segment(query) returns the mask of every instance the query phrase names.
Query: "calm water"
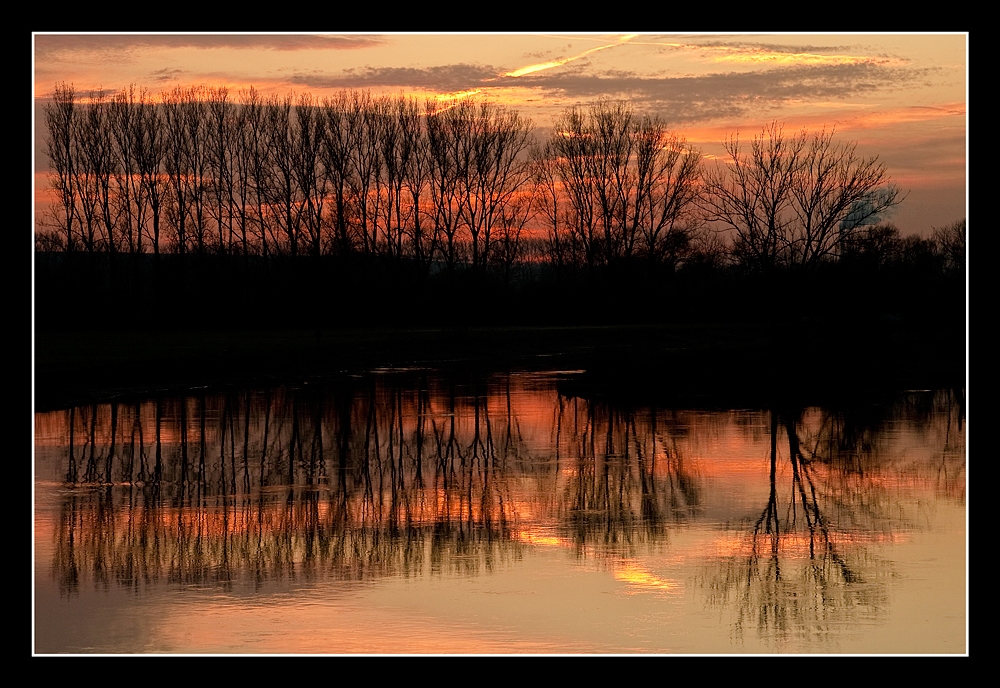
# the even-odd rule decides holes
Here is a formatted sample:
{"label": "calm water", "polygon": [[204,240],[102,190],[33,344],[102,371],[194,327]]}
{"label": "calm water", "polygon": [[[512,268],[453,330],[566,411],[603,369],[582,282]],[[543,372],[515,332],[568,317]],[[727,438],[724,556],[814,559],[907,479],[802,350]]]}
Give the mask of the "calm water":
{"label": "calm water", "polygon": [[966,653],[966,511],[965,430],[961,391],[920,391],[826,407],[733,409],[651,408],[607,398],[588,390],[577,372],[527,373],[458,380],[430,370],[384,371],[320,385],[188,394],[35,415],[35,652],[43,653]]}

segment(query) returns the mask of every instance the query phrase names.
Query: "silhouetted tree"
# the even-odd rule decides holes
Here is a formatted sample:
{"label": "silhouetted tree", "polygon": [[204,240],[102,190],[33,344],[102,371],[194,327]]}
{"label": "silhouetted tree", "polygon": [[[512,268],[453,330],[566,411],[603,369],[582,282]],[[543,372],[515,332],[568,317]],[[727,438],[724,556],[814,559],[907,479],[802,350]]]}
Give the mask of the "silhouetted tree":
{"label": "silhouetted tree", "polygon": [[72,170],[74,187],[79,205],[77,215],[79,219],[81,239],[84,248],[91,258],[97,251],[108,250],[101,240],[100,217],[98,210],[100,197],[98,179],[101,168],[92,158],[103,159],[94,148],[94,143],[91,139],[91,133],[95,128],[89,103],[77,116],[76,128],[71,131],[72,154],[76,161]]}
{"label": "silhouetted tree", "polygon": [[322,150],[324,145],[326,120],[320,105],[310,95],[302,95],[297,101],[295,111],[293,166],[295,180],[300,192],[301,211],[310,255],[319,257],[323,247],[324,208],[328,193],[328,173],[322,162]]}
{"label": "silhouetted tree", "polygon": [[116,161],[114,166],[115,200],[118,206],[115,214],[120,223],[119,233],[122,238],[123,248],[134,256],[142,252],[142,237],[146,208],[141,187],[137,151],[137,147],[143,143],[139,121],[139,109],[134,85],[130,85],[113,96],[108,105],[108,122],[113,136]]}
{"label": "silhouetted tree", "polygon": [[149,205],[150,217],[149,238],[154,254],[158,258],[160,254],[161,223],[167,189],[163,168],[165,149],[165,133],[161,111],[144,88],[139,95],[135,145],[136,163],[140,179],[140,198]]}
{"label": "silhouetted tree", "polygon": [[690,146],[676,134],[668,131],[664,123],[657,118],[642,119],[637,128],[635,209],[633,223],[637,225],[641,247],[649,262],[654,264],[666,261],[673,268],[686,251],[694,229],[701,219],[695,215],[700,192],[701,172],[701,156],[699,151]]}
{"label": "silhouetted tree", "polygon": [[525,251],[524,230],[532,216],[534,207],[533,196],[523,192],[513,197],[499,209],[499,217],[492,241],[492,246],[489,256],[490,261],[499,268],[505,284],[510,284],[513,269],[522,259]]}
{"label": "silhouetted tree", "polygon": [[[604,100],[585,109],[575,108],[563,114],[546,148],[546,156],[553,160],[550,167],[541,166],[536,177],[546,190],[543,207],[549,224],[554,228],[563,220],[581,248],[588,266],[609,265],[645,254],[651,263],[663,261],[676,262],[694,224],[700,174],[700,153],[670,131],[657,117],[639,116],[628,103]],[[564,192],[566,212],[558,213],[557,184]],[[562,240],[556,229],[553,240]]]}
{"label": "silhouetted tree", "polygon": [[558,274],[566,266],[574,266],[577,261],[573,233],[567,230],[570,219],[560,180],[552,141],[547,141],[541,146],[537,146],[532,150],[533,194],[536,216],[542,216],[546,230],[546,252],[548,261],[555,267]]}
{"label": "silhouetted tree", "polygon": [[505,213],[510,221],[519,214],[507,208],[528,182],[530,171],[526,154],[530,143],[531,122],[521,117],[515,112],[489,102],[471,103],[469,108],[459,111],[468,119],[461,131],[466,135],[459,143],[460,157],[461,213],[471,239],[471,257],[473,269],[484,270],[488,262],[493,228]]}
{"label": "silhouetted tree", "polygon": [[210,180],[208,134],[204,89],[196,87],[187,90],[179,87],[163,96],[163,109],[166,126],[166,156],[165,167],[169,181],[171,202],[168,217],[174,233],[178,252],[182,255],[187,252],[189,243],[193,243],[195,250],[200,254],[205,253],[208,228],[207,205],[209,200]]}
{"label": "silhouetted tree", "polygon": [[409,195],[410,215],[408,230],[410,245],[410,252],[417,265],[420,274],[426,274],[436,249],[435,236],[433,232],[429,232],[422,220],[425,210],[422,206],[427,196],[431,163],[429,156],[428,140],[421,111],[417,102],[412,99],[401,99],[399,106],[399,119],[401,130],[400,143],[405,161],[403,173],[405,187]]}
{"label": "silhouetted tree", "polygon": [[377,249],[377,210],[380,194],[381,177],[378,132],[378,122],[375,112],[375,100],[368,92],[351,92],[351,115],[355,120],[355,135],[352,139],[351,159],[352,173],[350,177],[353,183],[352,196],[356,209],[362,252],[367,255],[373,255]]}
{"label": "silhouetted tree", "polygon": [[966,230],[967,224],[965,219],[934,229],[933,238],[944,257],[947,269],[954,272],[964,271],[966,260]]}
{"label": "silhouetted tree", "polygon": [[187,144],[184,151],[188,159],[188,177],[185,181],[188,187],[189,211],[192,221],[191,229],[195,248],[198,254],[204,254],[208,247],[206,242],[209,238],[208,209],[210,186],[212,182],[210,175],[209,130],[205,89],[197,86],[184,92],[180,101]]}
{"label": "silhouetted tree", "polygon": [[463,129],[468,120],[462,116],[463,110],[468,110],[469,104],[460,102],[451,107],[441,107],[439,103],[428,101],[425,110],[429,149],[430,169],[430,196],[435,239],[442,247],[443,258],[449,273],[453,273],[458,260],[458,236],[462,203],[460,179],[466,174],[465,167],[467,160],[462,154],[461,144],[464,134]]}
{"label": "silhouetted tree", "polygon": [[108,110],[108,99],[103,89],[90,93],[86,115],[81,124],[81,140],[83,152],[83,166],[88,177],[87,199],[84,204],[93,203],[95,223],[100,245],[113,258],[118,248],[114,230],[117,224],[117,206],[112,195],[112,181],[115,171],[115,155]]}
{"label": "silhouetted tree", "polygon": [[825,258],[835,255],[845,237],[876,221],[881,215],[901,202],[903,197],[876,156],[862,157],[857,154],[855,143],[833,144],[833,132],[822,131],[811,136],[805,131],[793,137],[786,136],[778,123],[772,122],[751,140],[749,152],[744,149],[737,134],[724,143],[729,158],[726,165],[720,165],[707,177],[705,203],[710,218],[734,232],[734,253],[740,262],[751,269],[766,272],[779,265],[813,267]]}
{"label": "silhouetted tree", "polygon": [[378,182],[376,188],[377,200],[379,204],[376,208],[375,230],[378,234],[381,223],[381,237],[376,244],[386,257],[397,261],[401,256],[403,247],[403,188],[405,170],[408,160],[404,159],[413,151],[408,147],[402,147],[402,132],[398,106],[402,105],[402,99],[387,98],[375,100],[375,121],[377,125],[379,164]]}
{"label": "silhouetted tree", "polygon": [[168,207],[168,218],[175,237],[177,253],[183,256],[186,251],[188,223],[187,225],[189,199],[188,184],[190,159],[187,153],[189,142],[185,125],[182,103],[184,95],[182,89],[177,89],[162,95],[165,132],[165,156],[164,163],[168,181],[170,200]]}
{"label": "silhouetted tree", "polygon": [[77,147],[75,143],[77,132],[79,114],[76,106],[76,96],[73,86],[64,82],[55,86],[52,102],[44,105],[44,114],[46,125],[45,151],[49,158],[50,169],[54,172],[51,178],[51,185],[58,195],[58,217],[60,229],[65,235],[64,244],[66,252],[71,253],[75,250],[74,228],[77,223]]}
{"label": "silhouetted tree", "polygon": [[265,258],[270,254],[272,243],[268,240],[272,233],[271,213],[269,204],[271,180],[270,172],[272,163],[273,153],[268,134],[265,101],[253,87],[242,94],[242,111],[245,117],[244,137],[242,141],[243,155],[247,158],[246,165],[247,170],[246,193],[252,198],[251,209],[256,225],[256,234],[260,244],[260,251]]}
{"label": "silhouetted tree", "polygon": [[208,208],[216,226],[217,246],[220,253],[232,252],[234,236],[233,225],[235,217],[234,190],[234,159],[236,132],[234,128],[234,106],[229,100],[228,88],[223,87],[211,89],[206,93],[207,142],[206,143],[210,194],[213,202]]}
{"label": "silhouetted tree", "polygon": [[[297,255],[303,202],[303,196],[296,177],[295,161],[296,147],[292,108],[292,95],[281,98],[272,95],[265,103],[264,110],[266,126],[267,146],[272,153],[270,173],[270,184],[266,185],[270,194],[267,200],[273,207],[275,220],[286,249],[291,256]],[[275,247],[280,251],[281,247],[278,243]]]}
{"label": "silhouetted tree", "polygon": [[252,214],[254,194],[253,187],[253,141],[251,131],[251,109],[246,102],[247,94],[241,92],[241,103],[235,110],[234,133],[232,139],[233,150],[232,191],[232,200],[242,254],[246,265],[250,251],[250,226]]}
{"label": "silhouetted tree", "polygon": [[334,228],[337,250],[342,256],[349,254],[353,246],[349,225],[349,209],[352,167],[352,152],[357,131],[358,119],[352,107],[352,100],[345,90],[323,101],[323,114],[325,121],[322,151],[323,162],[333,195]]}
{"label": "silhouetted tree", "polygon": [[899,229],[891,223],[878,223],[878,224],[860,228],[843,238],[840,253],[842,262],[852,267],[863,267],[871,270],[875,270],[897,263],[900,257],[902,246]]}

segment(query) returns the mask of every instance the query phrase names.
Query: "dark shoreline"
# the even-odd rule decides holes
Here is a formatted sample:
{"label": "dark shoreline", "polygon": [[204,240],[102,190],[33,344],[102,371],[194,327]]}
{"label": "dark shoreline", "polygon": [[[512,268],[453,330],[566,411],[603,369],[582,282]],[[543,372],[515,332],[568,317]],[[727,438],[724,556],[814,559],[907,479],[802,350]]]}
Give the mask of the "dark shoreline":
{"label": "dark shoreline", "polygon": [[344,328],[340,329],[70,330],[36,330],[34,352],[34,411],[42,412],[95,402],[203,387],[294,384],[384,368],[425,367],[462,374],[528,370],[585,370],[577,385],[581,394],[629,397],[636,403],[665,404],[752,405],[782,403],[812,403],[842,395],[905,389],[964,388],[966,377],[966,332],[927,323],[918,327],[887,319],[849,326],[812,321],[749,323],[532,327]]}

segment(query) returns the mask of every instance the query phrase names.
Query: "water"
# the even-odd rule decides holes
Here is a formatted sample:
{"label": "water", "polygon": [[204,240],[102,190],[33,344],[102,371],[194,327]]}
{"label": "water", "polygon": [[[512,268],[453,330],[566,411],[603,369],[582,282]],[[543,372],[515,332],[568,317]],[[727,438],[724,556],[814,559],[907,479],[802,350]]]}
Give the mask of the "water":
{"label": "water", "polygon": [[604,395],[576,371],[462,377],[431,370],[386,370],[298,387],[209,391],[93,405],[35,415],[35,653],[966,653],[965,425],[961,391],[914,391],[821,407],[711,408],[641,405]]}

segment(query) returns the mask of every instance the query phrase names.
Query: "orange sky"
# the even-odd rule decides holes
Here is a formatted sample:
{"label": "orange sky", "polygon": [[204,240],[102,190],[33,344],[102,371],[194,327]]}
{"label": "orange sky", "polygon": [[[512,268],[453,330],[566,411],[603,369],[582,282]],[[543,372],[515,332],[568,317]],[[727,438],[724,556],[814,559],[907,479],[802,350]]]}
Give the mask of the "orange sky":
{"label": "orange sky", "polygon": [[[34,34],[34,70],[36,113],[57,82],[71,82],[79,93],[98,87],[113,90],[135,83],[155,94],[179,85],[225,85],[236,91],[252,84],[263,93],[309,92],[321,98],[345,87],[437,98],[486,97],[516,108],[544,132],[565,108],[605,97],[629,99],[640,110],[656,113],[710,157],[722,155],[721,140],[735,131],[748,138],[773,119],[785,124],[786,129],[835,127],[840,138],[858,141],[861,153],[879,155],[894,179],[911,194],[891,219],[906,233],[930,234],[931,229],[966,216],[967,104],[967,34],[624,34],[602,33],[494,34],[375,34],[314,35],[302,34]],[[36,124],[36,172],[46,171],[49,163],[41,151],[41,130]]]}

